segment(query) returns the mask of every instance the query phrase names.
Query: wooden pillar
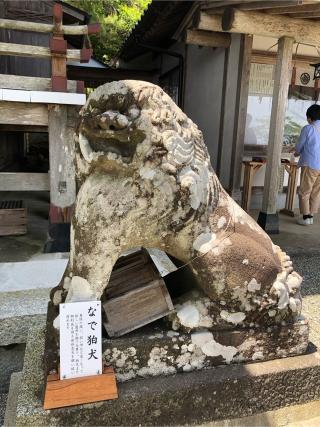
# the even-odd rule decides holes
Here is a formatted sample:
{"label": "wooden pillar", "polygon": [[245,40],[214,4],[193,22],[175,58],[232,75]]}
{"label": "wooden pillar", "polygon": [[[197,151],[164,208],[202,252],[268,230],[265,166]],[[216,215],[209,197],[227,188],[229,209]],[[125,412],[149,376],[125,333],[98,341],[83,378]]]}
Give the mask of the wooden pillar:
{"label": "wooden pillar", "polygon": [[231,37],[231,44],[226,52],[224,70],[224,81],[222,91],[221,117],[220,124],[219,140],[217,156],[217,165],[216,172],[223,187],[229,192],[231,192],[230,184],[231,180],[231,161],[233,153],[233,148],[236,131],[235,129],[237,113],[237,100],[239,80],[238,82],[239,65],[241,56],[241,49],[243,36],[239,34],[233,34]]}
{"label": "wooden pillar", "polygon": [[233,34],[231,37],[232,42],[227,52],[225,67],[225,75],[223,91],[223,97],[221,109],[222,112],[221,119],[219,141],[219,145],[217,157],[217,173],[223,186],[239,204],[241,200],[240,185],[244,140],[245,126],[247,110],[252,43],[252,36],[247,35]]}
{"label": "wooden pillar", "polygon": [[242,35],[239,71],[237,105],[235,120],[235,131],[233,149],[231,161],[230,191],[233,198],[239,203],[241,199],[240,184],[241,180],[242,164],[244,148],[244,143],[246,124],[250,74],[253,36],[249,35]]}
{"label": "wooden pillar", "polygon": [[71,114],[77,111],[77,107],[64,105],[55,105],[53,104],[48,106],[49,158],[50,186],[49,238],[51,239],[46,244],[45,252],[63,252],[69,250],[70,240],[70,223],[76,195],[75,176],[75,172],[73,160],[74,156],[74,144],[73,135],[75,122]]}
{"label": "wooden pillar", "polygon": [[52,37],[50,40],[50,47],[52,58],[51,66],[52,70],[52,90],[54,91],[67,92],[67,73],[66,69],[67,60],[66,56],[67,50],[67,42],[64,38],[62,28],[62,24],[63,14],[62,5],[55,3],[53,9],[54,32]]}
{"label": "wooden pillar", "polygon": [[291,79],[292,49],[294,39],[287,37],[279,38],[277,58],[275,69],[274,87],[269,135],[267,161],[264,188],[262,207],[258,220],[259,225],[266,231],[271,234],[275,234],[279,233],[279,221],[276,207],[278,191],[279,174],[281,161],[281,154],[283,141],[285,114],[287,104],[288,90]]}

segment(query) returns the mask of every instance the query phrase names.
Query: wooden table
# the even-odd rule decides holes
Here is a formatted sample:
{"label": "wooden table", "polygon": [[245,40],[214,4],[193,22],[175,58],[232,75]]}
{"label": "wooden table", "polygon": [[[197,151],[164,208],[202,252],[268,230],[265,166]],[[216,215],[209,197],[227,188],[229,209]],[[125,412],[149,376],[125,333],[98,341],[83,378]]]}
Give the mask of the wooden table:
{"label": "wooden table", "polygon": [[243,189],[241,207],[247,212],[249,211],[251,202],[252,188],[253,180],[256,173],[266,161],[264,160],[260,160],[262,161],[243,161],[244,167],[244,172]]}
{"label": "wooden table", "polygon": [[[298,177],[298,170],[297,163],[290,161],[286,159],[282,159],[281,162],[284,166],[289,176],[285,206],[285,208],[280,210],[281,213],[291,216],[294,216],[294,199],[296,194]],[[241,207],[247,212],[249,211],[251,202],[252,188],[253,180],[256,173],[266,161],[263,159],[260,161],[243,161],[244,167],[244,174],[243,189]]]}

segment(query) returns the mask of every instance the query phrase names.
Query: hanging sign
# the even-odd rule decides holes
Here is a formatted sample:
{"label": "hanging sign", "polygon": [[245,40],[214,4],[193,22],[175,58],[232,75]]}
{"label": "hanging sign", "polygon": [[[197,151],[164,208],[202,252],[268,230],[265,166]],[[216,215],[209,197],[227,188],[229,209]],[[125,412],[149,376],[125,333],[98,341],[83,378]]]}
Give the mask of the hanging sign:
{"label": "hanging sign", "polygon": [[252,63],[250,70],[249,91],[249,95],[254,96],[272,96],[273,92],[274,80],[274,65],[264,64]]}
{"label": "hanging sign", "polygon": [[101,301],[84,302],[66,303],[60,304],[60,380],[93,375],[97,375],[102,373],[102,345],[101,312]]}

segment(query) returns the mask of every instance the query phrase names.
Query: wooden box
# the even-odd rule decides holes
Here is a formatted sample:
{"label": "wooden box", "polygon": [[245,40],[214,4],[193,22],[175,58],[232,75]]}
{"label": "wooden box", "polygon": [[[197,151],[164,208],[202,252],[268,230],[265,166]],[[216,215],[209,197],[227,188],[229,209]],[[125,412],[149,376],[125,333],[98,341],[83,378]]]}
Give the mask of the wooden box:
{"label": "wooden box", "polygon": [[105,297],[102,304],[105,314],[106,322],[104,322],[105,329],[110,337],[120,336],[165,316],[173,310],[173,305],[165,283],[146,250],[140,251],[119,259],[114,268],[108,285],[105,292]]}
{"label": "wooden box", "polygon": [[27,233],[27,211],[24,205],[22,200],[7,200],[5,201],[0,201],[0,236],[15,235],[21,235]]}

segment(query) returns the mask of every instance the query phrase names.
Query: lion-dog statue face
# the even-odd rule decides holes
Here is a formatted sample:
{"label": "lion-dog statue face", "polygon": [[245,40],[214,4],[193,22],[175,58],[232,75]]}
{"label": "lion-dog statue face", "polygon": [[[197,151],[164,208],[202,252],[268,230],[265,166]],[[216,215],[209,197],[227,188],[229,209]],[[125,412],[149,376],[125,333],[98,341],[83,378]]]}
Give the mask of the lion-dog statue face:
{"label": "lion-dog statue face", "polygon": [[80,113],[80,121],[76,135],[76,164],[78,192],[71,234],[71,253],[68,267],[60,285],[52,294],[53,303],[57,305],[62,301],[76,301],[100,298],[107,285],[114,263],[123,251],[140,246],[158,248],[190,265],[203,296],[211,301],[210,317],[214,325],[232,328],[238,326],[279,323],[284,320],[293,319],[300,313],[301,299],[299,290],[302,278],[293,271],[291,259],[271,242],[267,234],[224,191],[210,165],[210,159],[200,131],[161,88],[153,84],[139,81],[120,81],[105,84],[92,93]]}

